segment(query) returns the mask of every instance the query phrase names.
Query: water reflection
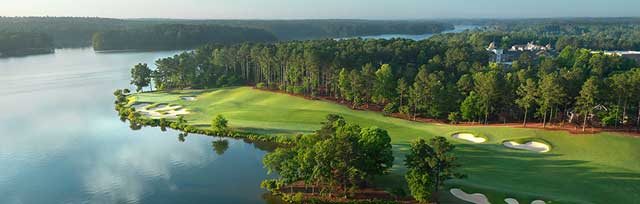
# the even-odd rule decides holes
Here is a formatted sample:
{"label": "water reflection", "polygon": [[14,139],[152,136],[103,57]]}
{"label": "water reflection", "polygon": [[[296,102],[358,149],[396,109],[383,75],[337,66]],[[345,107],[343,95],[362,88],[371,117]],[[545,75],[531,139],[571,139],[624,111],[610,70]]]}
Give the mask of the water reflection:
{"label": "water reflection", "polygon": [[184,132],[183,134],[182,132],[178,134],[178,140],[181,142],[185,142],[185,140],[188,135],[188,133]]}
{"label": "water reflection", "polygon": [[212,146],[217,155],[221,156],[222,155],[226,152],[229,147],[229,142],[226,140],[220,139],[216,141],[214,141],[212,142]]}
{"label": "water reflection", "polygon": [[223,158],[213,146],[211,137],[194,134],[189,134],[189,139],[182,142],[176,141],[177,131],[150,127],[134,127],[135,131],[130,130],[130,124],[121,122],[113,108],[113,90],[128,85],[129,67],[140,62],[152,64],[155,59],[172,55],[178,52],[95,54],[92,50],[73,49],[69,50],[57,50],[56,54],[4,59],[0,59],[0,85],[0,141],[0,204],[31,203],[212,203],[267,203],[262,197],[265,191],[259,188],[260,181],[266,178],[266,172],[262,167],[262,158],[268,148],[234,139],[225,139],[227,143]]}

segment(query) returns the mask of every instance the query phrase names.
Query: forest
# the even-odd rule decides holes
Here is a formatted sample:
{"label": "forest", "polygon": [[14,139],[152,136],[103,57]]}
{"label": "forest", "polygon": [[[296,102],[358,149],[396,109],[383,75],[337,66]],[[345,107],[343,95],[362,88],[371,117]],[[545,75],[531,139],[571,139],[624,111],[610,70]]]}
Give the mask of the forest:
{"label": "forest", "polygon": [[0,57],[15,56],[34,54],[50,53],[53,52],[53,46],[52,39],[48,36],[43,34],[37,33],[20,33],[4,32],[0,32]]}
{"label": "forest", "polygon": [[455,123],[465,121],[473,123],[502,123],[534,120],[542,122],[545,127],[549,124],[572,124],[583,127],[632,128],[640,125],[640,71],[636,62],[622,57],[593,53],[587,49],[567,46],[555,57],[536,56],[531,54],[522,54],[511,66],[489,62],[490,53],[469,41],[462,40],[467,33],[420,41],[399,39],[387,40],[365,40],[359,39],[298,41],[269,44],[244,43],[237,45],[209,45],[189,52],[156,61],[157,70],[145,76],[132,76],[151,79],[157,89],[209,88],[236,85],[253,85],[259,88],[276,90],[310,97],[331,99],[348,105],[355,109],[378,109],[389,115],[396,114],[409,119],[428,118]]}
{"label": "forest", "polygon": [[404,21],[400,20],[394,21],[370,20],[187,20],[165,19],[119,19],[88,17],[0,17],[0,31],[12,32],[42,33],[51,37],[55,47],[87,47],[92,45],[92,36],[97,32],[123,31],[147,28],[154,25],[180,24],[187,25],[212,25],[262,29],[275,35],[278,40],[291,40],[348,37],[353,36],[395,33],[400,34],[417,34],[436,33],[446,30],[453,29],[453,25],[431,21]]}
{"label": "forest", "polygon": [[486,29],[468,33],[464,37],[476,42],[477,45],[486,45],[494,40],[499,47],[506,48],[514,44],[525,44],[528,42],[535,42],[539,44],[550,44],[557,49],[561,49],[567,46],[586,48],[599,51],[610,50],[640,50],[640,18],[555,18],[551,19],[535,19],[479,20],[471,20],[459,22],[454,21],[449,23],[470,23],[474,25],[482,25]]}
{"label": "forest", "polygon": [[325,20],[172,20],[173,23],[188,24],[205,24],[244,27],[263,29],[276,35],[278,39],[283,41],[294,40],[307,40],[312,39],[335,38],[387,34],[424,34],[439,33],[443,31],[454,29],[454,25],[437,21],[419,20],[360,20],[338,19],[327,19]]}
{"label": "forest", "polygon": [[93,47],[95,51],[114,50],[162,50],[175,49],[192,48],[209,43],[232,44],[246,42],[269,42],[276,41],[276,37],[272,34],[261,29],[243,28],[225,26],[197,25],[163,24],[134,29],[108,31],[95,33],[93,37]]}
{"label": "forest", "polygon": [[124,29],[138,26],[143,24],[141,22],[125,20],[100,18],[80,17],[0,17],[0,30],[8,32],[42,33],[48,35],[53,41],[54,46],[58,48],[65,47],[86,47],[91,45],[92,41],[92,36],[95,32],[120,29]]}

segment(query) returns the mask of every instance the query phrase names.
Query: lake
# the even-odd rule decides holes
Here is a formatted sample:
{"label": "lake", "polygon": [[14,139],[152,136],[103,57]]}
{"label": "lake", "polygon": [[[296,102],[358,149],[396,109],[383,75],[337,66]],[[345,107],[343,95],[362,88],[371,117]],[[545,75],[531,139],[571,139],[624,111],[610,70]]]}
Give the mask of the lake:
{"label": "lake", "polygon": [[[178,132],[171,130],[164,132],[158,128],[146,127],[136,131],[130,129],[128,124],[120,121],[113,107],[114,98],[112,94],[116,88],[128,88],[130,67],[139,62],[152,64],[156,59],[173,55],[180,51],[113,53],[96,53],[91,49],[60,49],[54,54],[0,59],[0,158],[0,203],[6,204],[37,203],[226,203],[235,204],[272,203],[264,198],[265,191],[259,188],[260,181],[267,178],[266,170],[262,168],[262,158],[272,146],[261,144],[253,144],[238,140],[190,134],[183,143],[178,140]],[[228,143],[228,149],[215,149],[211,146],[214,141]]]}
{"label": "lake", "polygon": [[[157,59],[174,55],[181,51],[96,53],[91,49],[59,49],[53,54],[0,59],[0,140],[0,204],[45,203],[229,203],[233,204],[276,203],[259,186],[260,182],[268,177],[262,165],[262,159],[272,145],[249,143],[239,140],[190,134],[183,143],[178,138],[179,132],[171,130],[162,132],[159,128],[146,127],[139,130],[131,130],[128,124],[120,121],[114,109],[113,90],[121,88],[134,88],[129,85],[130,68],[141,61],[152,66]],[[362,38],[408,38],[418,40],[428,38],[430,35],[396,35],[362,36]],[[228,149],[213,149],[213,142],[228,143]],[[456,26],[456,30],[446,32],[461,32],[478,26]]]}

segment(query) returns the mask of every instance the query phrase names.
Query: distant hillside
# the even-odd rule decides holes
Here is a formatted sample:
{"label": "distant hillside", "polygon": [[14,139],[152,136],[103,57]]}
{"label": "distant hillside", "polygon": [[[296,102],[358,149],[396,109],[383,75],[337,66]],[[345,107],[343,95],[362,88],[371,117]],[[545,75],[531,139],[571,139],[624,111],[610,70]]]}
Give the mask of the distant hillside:
{"label": "distant hillside", "polygon": [[49,53],[53,52],[53,45],[52,41],[50,37],[44,34],[38,33],[28,33],[6,32],[0,32],[0,57],[17,56],[33,54],[38,54]]}
{"label": "distant hillside", "polygon": [[52,37],[54,47],[86,47],[91,45],[92,36],[95,32],[131,28],[147,24],[142,22],[125,20],[100,18],[66,17],[0,17],[0,31],[10,32],[39,33],[45,34]]}
{"label": "distant hillside", "polygon": [[476,46],[481,47],[486,47],[490,42],[494,42],[498,47],[507,48],[515,44],[525,44],[532,41],[539,44],[550,44],[555,48],[560,50],[568,46],[586,48],[597,50],[640,50],[640,18],[632,17],[625,17],[623,18],[554,18],[532,19],[485,19],[463,20],[451,20],[446,22],[455,23],[471,23],[477,25],[483,25],[485,29],[461,34],[457,35],[464,39],[472,39]]}
{"label": "distant hillside", "polygon": [[96,51],[113,50],[158,50],[190,48],[209,43],[224,44],[232,44],[246,42],[270,42],[278,40],[274,35],[261,29],[233,27],[229,26],[209,25],[193,25],[171,24],[162,24],[132,29],[97,32],[93,37],[93,46]]}
{"label": "distant hillside", "polygon": [[361,36],[387,34],[428,34],[437,33],[455,28],[452,24],[433,21],[415,20],[360,20],[338,19],[316,20],[183,20],[161,19],[141,19],[142,21],[151,22],[169,22],[185,24],[199,24],[222,25],[244,27],[258,28],[266,30],[273,33],[281,40],[299,40]]}
{"label": "distant hillside", "polygon": [[451,24],[431,21],[390,21],[368,20],[186,20],[164,19],[117,19],[85,17],[0,17],[0,31],[11,32],[43,33],[51,37],[55,47],[86,47],[92,45],[92,36],[97,32],[105,32],[117,30],[130,30],[143,28],[148,26],[166,24],[212,25],[240,27],[259,29],[263,29],[274,34],[280,40],[295,40],[344,37],[366,35],[389,34],[419,34],[436,33],[454,28]]}

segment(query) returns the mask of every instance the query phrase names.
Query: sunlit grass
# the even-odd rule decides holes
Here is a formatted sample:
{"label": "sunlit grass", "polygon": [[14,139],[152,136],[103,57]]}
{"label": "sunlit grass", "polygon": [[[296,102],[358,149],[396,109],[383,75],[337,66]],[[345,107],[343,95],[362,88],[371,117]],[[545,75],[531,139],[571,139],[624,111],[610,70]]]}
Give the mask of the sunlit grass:
{"label": "sunlit grass", "polygon": [[[352,110],[345,106],[321,100],[309,100],[284,94],[256,90],[249,87],[236,87],[212,90],[157,92],[136,94],[133,98],[135,102],[166,103],[180,105],[190,110],[191,114],[185,116],[186,120],[199,127],[208,127],[212,118],[219,114],[224,115],[232,128],[260,133],[278,135],[291,135],[309,133],[318,128],[326,115],[331,113],[343,115],[346,119],[364,126],[377,126],[388,130],[391,136],[396,160],[391,174],[378,179],[383,186],[389,188],[403,185],[403,175],[406,170],[402,165],[405,154],[411,141],[421,138],[427,139],[436,136],[445,136],[458,147],[456,152],[463,166],[462,171],[469,176],[465,179],[451,181],[448,185],[458,187],[468,192],[486,194],[493,203],[504,203],[503,198],[512,197],[524,203],[537,199],[545,199],[554,203],[627,203],[640,200],[640,139],[611,133],[604,133],[589,135],[572,135],[564,131],[548,131],[544,130],[506,127],[456,126],[428,123],[421,123],[387,117],[377,112]],[[539,153],[505,148],[501,143],[506,140],[528,140],[543,141],[553,147],[549,153]],[[456,140],[450,136],[457,132],[467,132],[486,138],[487,142],[480,144],[473,144],[463,140]],[[450,203],[457,203],[456,199],[446,193],[442,199]],[[195,101],[189,101],[179,98],[183,96],[196,96]]]}

